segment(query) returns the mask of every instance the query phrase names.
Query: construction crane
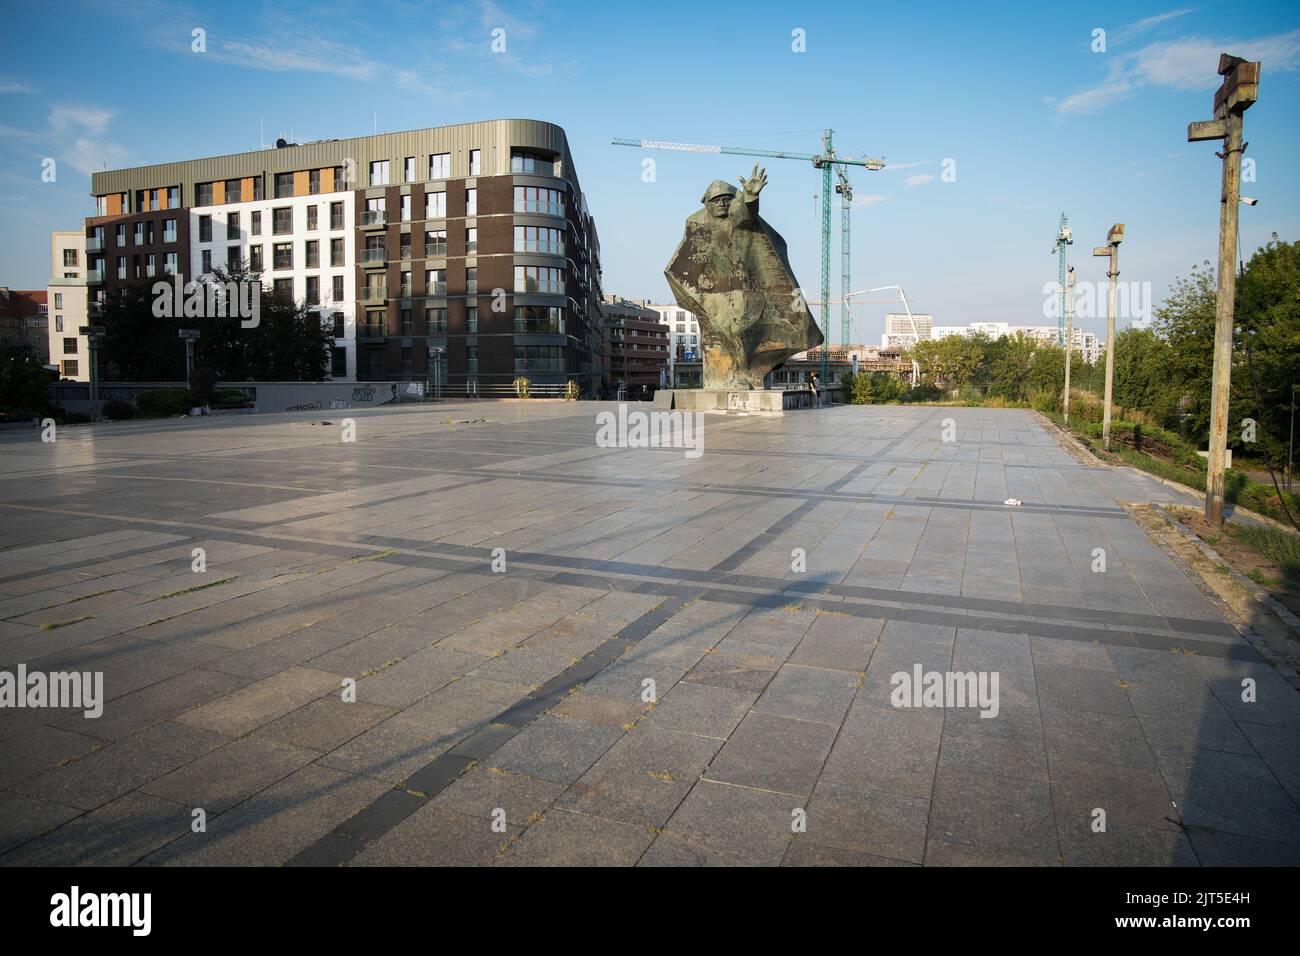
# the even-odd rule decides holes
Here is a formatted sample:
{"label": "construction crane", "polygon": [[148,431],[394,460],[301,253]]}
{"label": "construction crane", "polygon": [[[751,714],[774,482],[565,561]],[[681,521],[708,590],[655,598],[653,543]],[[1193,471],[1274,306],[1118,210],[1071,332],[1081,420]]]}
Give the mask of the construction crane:
{"label": "construction crane", "polygon": [[1073,244],[1072,231],[1069,227],[1066,215],[1062,212],[1055,245],[1052,250],[1052,254],[1057,254],[1059,258],[1059,293],[1060,299],[1058,317],[1058,344],[1065,347],[1066,295],[1066,275],[1067,271],[1066,256],[1066,246]]}
{"label": "construction crane", "polygon": [[850,311],[851,259],[850,252],[851,239],[850,230],[850,214],[853,196],[852,185],[842,167],[836,165],[836,173],[839,181],[836,186],[836,192],[840,195],[841,217],[841,345],[846,347],[850,345],[851,326],[852,322]]}
{"label": "construction crane", "polygon": [[[641,148],[787,159],[809,162],[822,173],[821,288],[821,301],[826,304],[830,299],[831,199],[834,185],[832,169],[839,172],[841,189],[834,189],[843,196],[842,186],[848,183],[842,167],[853,165],[876,171],[885,168],[884,159],[859,159],[836,155],[833,146],[833,129],[826,129],[823,134],[821,154],[809,154],[784,151],[692,144],[664,141],[616,138],[611,141],[613,145]],[[851,186],[846,199],[842,199],[842,241],[847,248]],[[823,304],[820,323],[824,347],[830,343],[829,311]],[[829,383],[829,357],[827,349],[823,347],[821,373],[822,383]],[[843,289],[847,291],[850,280],[848,255],[842,255]],[[848,321],[846,306],[842,314],[842,327]]]}

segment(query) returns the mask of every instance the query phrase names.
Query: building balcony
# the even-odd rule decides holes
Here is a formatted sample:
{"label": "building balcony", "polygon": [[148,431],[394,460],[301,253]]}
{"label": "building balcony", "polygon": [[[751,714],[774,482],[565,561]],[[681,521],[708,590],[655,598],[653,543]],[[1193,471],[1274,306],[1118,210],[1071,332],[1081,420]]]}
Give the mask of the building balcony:
{"label": "building balcony", "polygon": [[367,248],[360,251],[360,261],[363,266],[372,266],[385,264],[387,260],[387,254],[385,249],[381,249]]}
{"label": "building balcony", "polygon": [[357,338],[363,341],[383,341],[386,337],[386,326],[382,324],[376,324],[364,323],[357,326]]}
{"label": "building balcony", "polygon": [[85,246],[86,252],[99,252],[104,251],[106,244],[104,239],[92,237],[87,237]]}
{"label": "building balcony", "polygon": [[385,227],[386,223],[386,212],[383,210],[364,210],[361,214],[361,224],[364,229]]}
{"label": "building balcony", "polygon": [[99,302],[89,302],[87,308],[87,314],[89,318],[102,318],[104,315],[104,304]]}
{"label": "building balcony", "polygon": [[87,269],[85,282],[89,285],[96,285],[105,283],[105,272],[101,269]]}
{"label": "building balcony", "polygon": [[385,302],[388,296],[386,287],[382,286],[378,287],[364,287],[360,290],[358,295],[359,301],[365,304],[373,304]]}

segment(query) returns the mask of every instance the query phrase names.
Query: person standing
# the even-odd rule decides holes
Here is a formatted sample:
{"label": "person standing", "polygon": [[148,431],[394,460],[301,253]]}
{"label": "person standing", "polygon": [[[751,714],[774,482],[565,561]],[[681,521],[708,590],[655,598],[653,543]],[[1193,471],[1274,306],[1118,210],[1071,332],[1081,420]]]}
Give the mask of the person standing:
{"label": "person standing", "polygon": [[809,386],[814,398],[814,407],[819,407],[821,403],[821,390],[819,376],[817,372],[813,372],[810,379]]}

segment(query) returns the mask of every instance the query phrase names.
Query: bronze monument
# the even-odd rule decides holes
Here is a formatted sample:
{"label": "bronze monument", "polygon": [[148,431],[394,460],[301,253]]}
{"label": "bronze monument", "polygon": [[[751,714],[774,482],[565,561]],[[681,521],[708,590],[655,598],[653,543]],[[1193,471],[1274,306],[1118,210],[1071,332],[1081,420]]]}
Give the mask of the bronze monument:
{"label": "bronze monument", "polygon": [[788,259],[785,241],[758,213],[758,195],[767,182],[766,172],[755,166],[750,178],[740,177],[742,189],[716,179],[702,196],[703,207],[686,220],[685,235],[664,273],[679,305],[697,315],[701,329],[704,389],[763,389],[763,376],[792,355],[823,343],[823,338],[806,305]]}

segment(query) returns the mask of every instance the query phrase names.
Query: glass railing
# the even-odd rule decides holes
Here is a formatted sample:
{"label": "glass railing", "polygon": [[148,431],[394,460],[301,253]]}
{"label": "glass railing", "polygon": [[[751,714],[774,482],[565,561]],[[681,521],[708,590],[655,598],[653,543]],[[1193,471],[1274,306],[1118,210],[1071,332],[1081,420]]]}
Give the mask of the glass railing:
{"label": "glass railing", "polygon": [[369,226],[384,225],[386,221],[385,210],[371,210],[369,209],[362,212],[362,226]]}
{"label": "glass railing", "polygon": [[387,288],[382,286],[380,287],[363,287],[359,297],[361,302],[383,302],[387,297]]}
{"label": "glass railing", "polygon": [[515,202],[515,212],[539,213],[557,216],[564,216],[563,204],[550,202],[525,200]]}
{"label": "glass railing", "polygon": [[386,249],[381,249],[368,248],[361,251],[361,263],[381,263],[386,261]]}

